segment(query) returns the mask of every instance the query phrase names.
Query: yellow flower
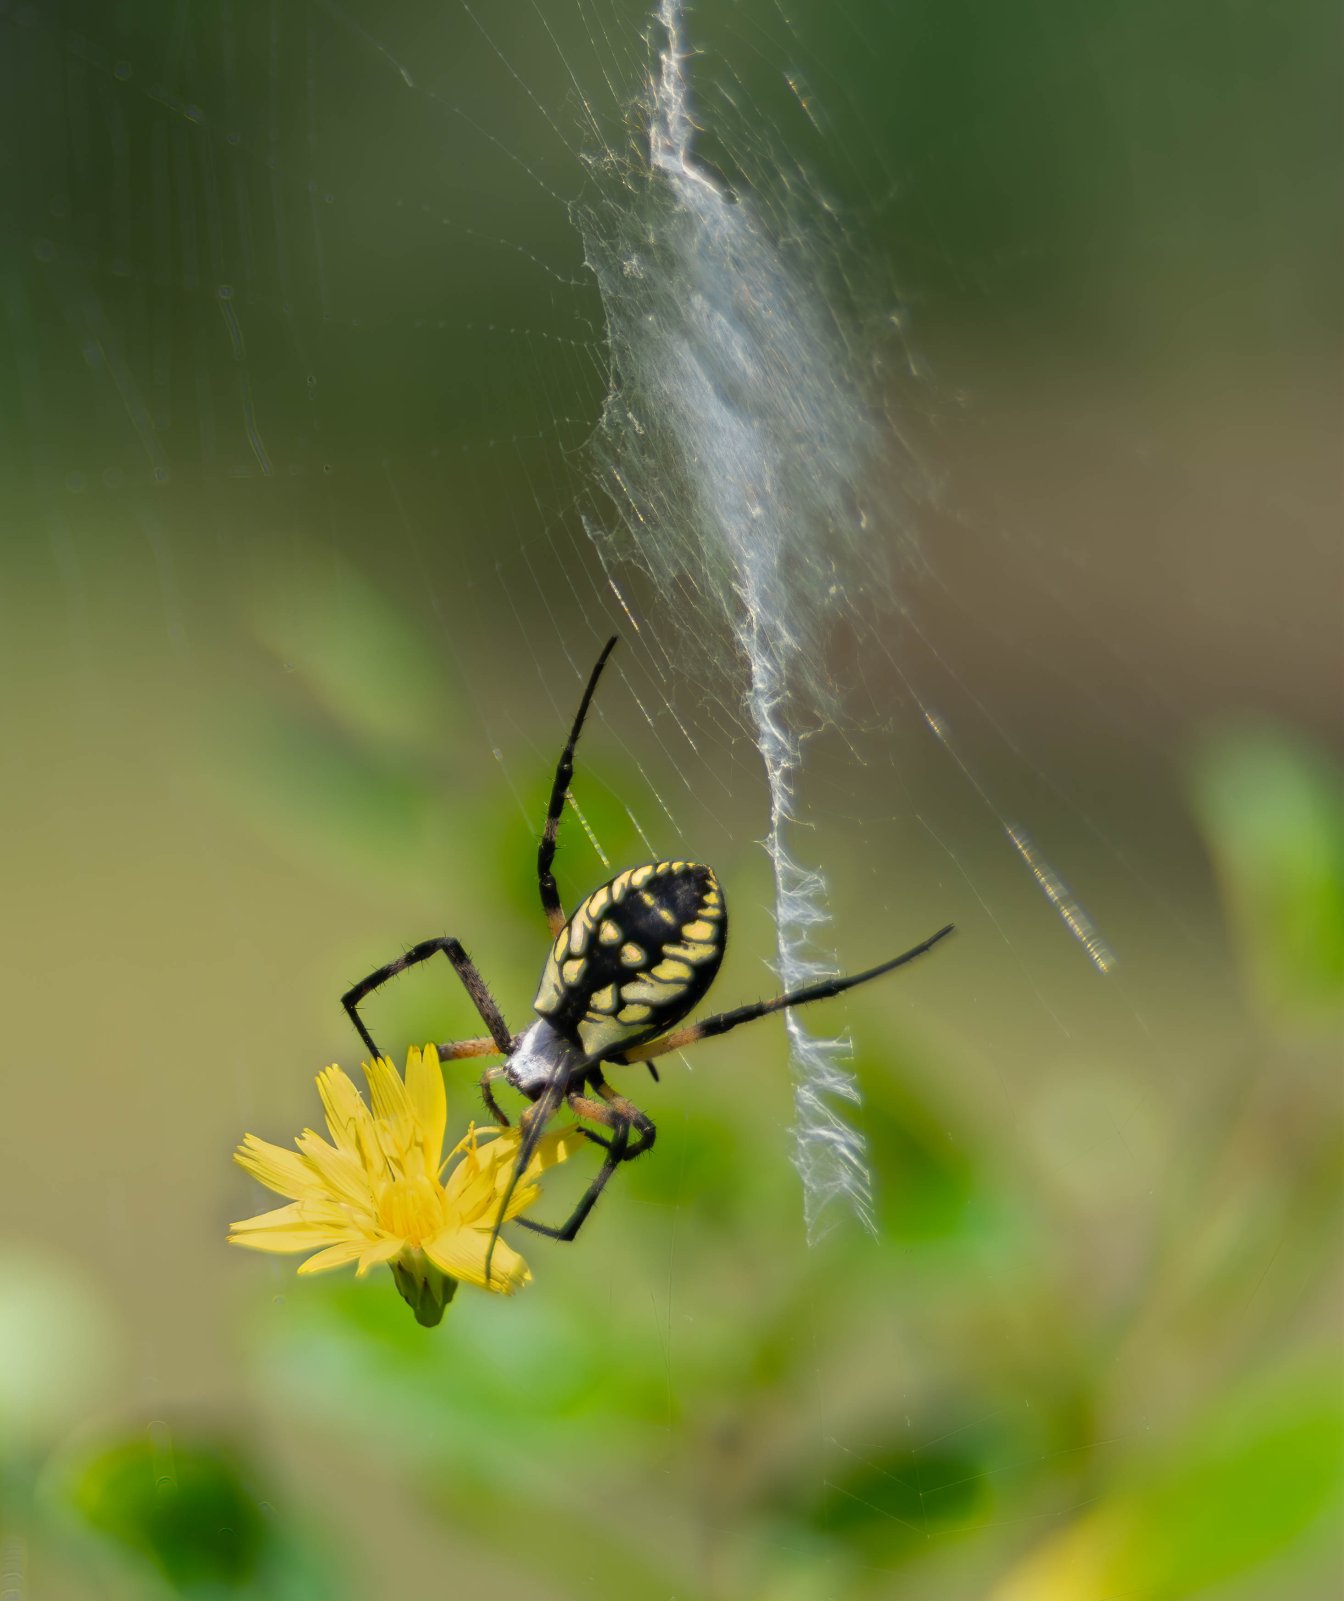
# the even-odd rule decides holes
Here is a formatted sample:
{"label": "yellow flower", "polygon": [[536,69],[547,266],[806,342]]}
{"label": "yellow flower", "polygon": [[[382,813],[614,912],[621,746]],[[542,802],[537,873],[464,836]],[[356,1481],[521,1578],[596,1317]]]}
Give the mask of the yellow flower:
{"label": "yellow flower", "polygon": [[[460,1280],[509,1295],[533,1277],[525,1262],[502,1238],[496,1242],[487,1281],[486,1255],[519,1148],[519,1130],[472,1126],[444,1160],[442,1153],[446,1119],[446,1098],[436,1048],[410,1049],[404,1082],[386,1057],[363,1066],[370,1090],[371,1110],[348,1076],[333,1064],[316,1078],[333,1143],[310,1129],[297,1136],[293,1152],[248,1134],[233,1159],[275,1193],[293,1198],[291,1204],[231,1225],[230,1242],[272,1253],[315,1251],[297,1270],[304,1275],[356,1262],[359,1276],[380,1263],[390,1264],[399,1290],[425,1326],[437,1325]],[[504,1221],[517,1216],[539,1197],[539,1173],[580,1149],[583,1137],[573,1127],[544,1135],[510,1200]],[[459,1154],[461,1159],[444,1180],[444,1169]]]}

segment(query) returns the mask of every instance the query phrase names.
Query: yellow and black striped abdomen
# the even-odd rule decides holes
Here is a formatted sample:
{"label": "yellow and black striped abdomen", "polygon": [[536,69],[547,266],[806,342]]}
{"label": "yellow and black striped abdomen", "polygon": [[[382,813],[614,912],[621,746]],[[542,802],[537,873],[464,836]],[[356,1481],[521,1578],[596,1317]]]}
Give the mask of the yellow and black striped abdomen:
{"label": "yellow and black striped abdomen", "polygon": [[706,993],[722,960],[727,934],[727,912],[716,877],[707,866],[678,861],[647,864],[621,873],[584,900],[559,934],[548,957],[534,1004],[535,1010],[590,1055],[607,1054],[657,1034],[680,1020]]}

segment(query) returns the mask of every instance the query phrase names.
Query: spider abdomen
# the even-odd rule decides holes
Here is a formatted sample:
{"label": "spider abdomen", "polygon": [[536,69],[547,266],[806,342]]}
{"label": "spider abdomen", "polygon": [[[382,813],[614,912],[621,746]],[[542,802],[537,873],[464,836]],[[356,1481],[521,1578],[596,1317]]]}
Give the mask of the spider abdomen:
{"label": "spider abdomen", "polygon": [[577,909],[556,938],[542,974],[533,1008],[591,1056],[604,1055],[665,1030],[685,1015],[707,993],[722,959],[727,933],[726,907],[714,871],[703,865],[676,861],[651,863],[622,872],[592,893]]}

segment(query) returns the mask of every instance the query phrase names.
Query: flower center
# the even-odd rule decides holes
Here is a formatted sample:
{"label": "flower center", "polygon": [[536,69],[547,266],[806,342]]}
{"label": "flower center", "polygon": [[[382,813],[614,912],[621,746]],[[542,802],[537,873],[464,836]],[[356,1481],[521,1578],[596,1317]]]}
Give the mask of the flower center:
{"label": "flower center", "polygon": [[387,1233],[417,1244],[439,1232],[445,1223],[443,1192],[439,1186],[423,1176],[394,1180],[384,1188],[379,1198],[378,1223]]}

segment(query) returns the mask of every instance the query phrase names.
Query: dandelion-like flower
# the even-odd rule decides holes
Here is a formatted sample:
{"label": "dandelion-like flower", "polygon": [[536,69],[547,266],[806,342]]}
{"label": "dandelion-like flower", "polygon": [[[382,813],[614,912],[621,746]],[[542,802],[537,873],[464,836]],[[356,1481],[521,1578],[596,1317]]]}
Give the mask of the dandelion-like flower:
{"label": "dandelion-like flower", "polygon": [[[391,1267],[398,1289],[425,1327],[437,1324],[461,1281],[509,1295],[532,1278],[528,1265],[502,1238],[496,1241],[487,1279],[486,1257],[519,1149],[519,1130],[472,1126],[445,1159],[446,1099],[437,1050],[430,1046],[410,1049],[404,1082],[387,1057],[362,1065],[370,1090],[371,1108],[339,1066],[329,1066],[316,1079],[332,1141],[308,1128],[297,1137],[294,1152],[247,1134],[233,1159],[273,1192],[292,1198],[290,1204],[231,1225],[230,1242],[271,1253],[315,1252],[297,1268],[301,1276],[356,1262],[359,1277],[383,1262]],[[544,1135],[510,1199],[503,1221],[516,1217],[539,1197],[539,1173],[579,1150],[583,1138],[573,1127]],[[454,1155],[461,1159],[443,1176]]]}

